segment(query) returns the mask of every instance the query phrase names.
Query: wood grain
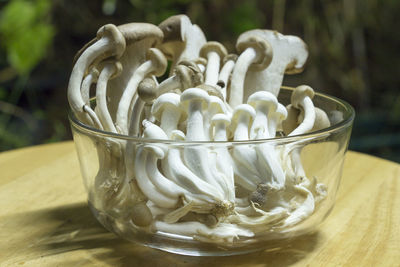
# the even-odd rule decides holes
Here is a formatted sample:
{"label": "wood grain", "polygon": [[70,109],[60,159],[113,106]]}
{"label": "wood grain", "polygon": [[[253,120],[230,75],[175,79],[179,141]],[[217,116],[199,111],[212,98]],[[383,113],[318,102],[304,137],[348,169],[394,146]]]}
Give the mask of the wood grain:
{"label": "wood grain", "polygon": [[204,266],[380,266],[400,266],[400,165],[395,163],[351,151],[347,154],[342,181],[334,210],[317,232],[294,240],[290,245],[275,251],[262,251],[246,255],[216,258],[210,257],[191,257],[175,255],[129,243],[118,238],[101,227],[91,214],[87,206],[76,153],[72,142],[38,146],[7,152],[0,153],[0,266]]}

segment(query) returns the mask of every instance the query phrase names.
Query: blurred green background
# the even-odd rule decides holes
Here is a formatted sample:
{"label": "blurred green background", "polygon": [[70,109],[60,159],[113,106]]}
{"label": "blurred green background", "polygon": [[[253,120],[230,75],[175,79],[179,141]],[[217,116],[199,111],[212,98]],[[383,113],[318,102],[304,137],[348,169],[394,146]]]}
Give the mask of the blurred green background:
{"label": "blurred green background", "polygon": [[107,23],[121,24],[129,22],[147,22],[157,24],[171,15],[185,13],[202,28],[208,39],[222,42],[232,52],[236,38],[241,32],[256,28],[274,29],[286,34],[301,36],[309,46],[310,55],[306,69],[302,74],[285,77],[284,85],[310,84],[316,91],[328,93],[348,101],[355,107],[357,115],[349,148],[400,162],[400,46],[399,21],[400,1],[392,0],[293,1],[277,0],[262,1],[252,0],[240,1],[214,0],[200,1],[178,0],[132,0],[128,1],[116,0],[83,1],[73,0],[0,0],[0,151],[31,145],[71,139],[67,116],[66,90],[74,55],[84,44],[94,37],[98,28]]}

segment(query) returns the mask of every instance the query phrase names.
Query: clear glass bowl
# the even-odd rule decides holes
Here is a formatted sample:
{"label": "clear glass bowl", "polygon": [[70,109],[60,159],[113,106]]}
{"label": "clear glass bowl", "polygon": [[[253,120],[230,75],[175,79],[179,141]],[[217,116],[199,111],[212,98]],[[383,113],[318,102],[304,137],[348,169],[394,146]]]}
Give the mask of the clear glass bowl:
{"label": "clear glass bowl", "polygon": [[[69,117],[78,155],[84,184],[88,194],[89,205],[94,215],[103,226],[123,238],[146,246],[184,255],[226,255],[241,254],[267,248],[276,248],[296,237],[315,231],[317,227],[327,216],[333,207],[341,176],[345,154],[347,150],[355,114],[353,109],[348,103],[332,96],[316,93],[313,101],[315,106],[324,110],[328,116],[332,127],[302,135],[260,140],[225,142],[193,142],[162,140],[154,140],[125,136],[97,130],[81,123],[71,113]],[[146,147],[158,147],[165,151],[174,151],[181,155],[187,151],[203,150],[207,151],[224,150],[231,154],[239,148],[255,149],[267,145],[273,148],[281,155],[297,155],[308,180],[313,185],[315,206],[311,214],[291,225],[283,228],[281,223],[267,224],[252,230],[253,237],[239,234],[238,238],[216,240],[208,239],[184,230],[186,227],[175,227],[172,232],[166,227],[158,227],[155,231],[153,217],[163,224],[162,219],[158,213],[164,213],[162,209],[150,208],[151,204],[138,190],[136,179],[144,177],[135,177],[135,168],[141,168],[139,161],[135,164],[135,156]],[[278,98],[279,102],[285,105],[289,104],[293,88],[282,87]],[[242,199],[250,199],[249,192],[236,185],[236,195]],[[195,219],[209,225],[210,218],[197,214]],[[160,157],[156,162],[157,168],[162,169]],[[296,199],[301,204],[307,197]],[[290,196],[284,195],[280,197],[290,199]],[[165,160],[172,152],[164,155]],[[319,196],[314,190],[319,189]],[[216,233],[223,233],[217,228]],[[178,234],[175,229],[182,230]],[[148,204],[145,208],[142,203]],[[232,213],[232,207],[228,210]]]}

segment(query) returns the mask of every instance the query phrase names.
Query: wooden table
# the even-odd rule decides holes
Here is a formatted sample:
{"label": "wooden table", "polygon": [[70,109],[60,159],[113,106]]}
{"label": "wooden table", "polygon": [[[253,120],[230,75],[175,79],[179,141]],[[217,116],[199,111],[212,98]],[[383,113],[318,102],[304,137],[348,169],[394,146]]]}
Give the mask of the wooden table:
{"label": "wooden table", "polygon": [[351,152],[347,154],[341,186],[339,191],[336,205],[332,213],[320,227],[317,233],[298,239],[285,249],[277,251],[263,251],[246,255],[216,258],[179,256],[129,243],[104,230],[91,214],[87,206],[76,153],[72,142],[56,143],[0,153],[0,266],[289,266],[400,266],[400,165],[395,163],[359,153]]}

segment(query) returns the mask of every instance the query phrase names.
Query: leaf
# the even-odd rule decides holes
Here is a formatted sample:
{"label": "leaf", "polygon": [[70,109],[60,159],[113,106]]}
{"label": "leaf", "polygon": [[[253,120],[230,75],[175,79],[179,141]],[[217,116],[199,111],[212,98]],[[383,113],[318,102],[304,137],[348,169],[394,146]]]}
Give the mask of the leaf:
{"label": "leaf", "polygon": [[0,36],[3,41],[2,45],[7,52],[9,64],[16,69],[20,74],[25,75],[29,73],[45,56],[48,47],[52,42],[55,30],[53,26],[47,22],[48,12],[52,3],[48,0],[39,0],[34,2],[23,0],[13,0],[6,5],[1,13],[0,20]]}

